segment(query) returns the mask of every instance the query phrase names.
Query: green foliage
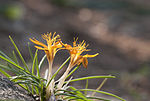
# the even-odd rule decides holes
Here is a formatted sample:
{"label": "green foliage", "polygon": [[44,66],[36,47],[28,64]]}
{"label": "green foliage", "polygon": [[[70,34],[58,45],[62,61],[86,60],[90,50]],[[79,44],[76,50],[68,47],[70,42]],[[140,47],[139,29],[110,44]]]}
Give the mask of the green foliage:
{"label": "green foliage", "polygon": [[[17,84],[24,89],[29,93],[33,95],[39,95],[41,100],[42,101],[47,101],[46,96],[46,89],[48,89],[49,84],[54,80],[56,76],[64,66],[70,59],[70,57],[64,62],[52,76],[50,80],[48,81],[42,77],[41,78],[40,71],[41,67],[46,57],[46,55],[44,55],[42,59],[39,62],[38,57],[38,50],[36,50],[34,54],[32,52],[30,46],[28,46],[32,62],[32,67],[30,68],[25,61],[18,48],[12,38],[9,36],[10,39],[14,46],[16,50],[16,51],[11,52],[13,53],[12,57],[7,56],[6,54],[0,51],[0,58],[5,61],[6,61],[6,65],[4,65],[0,64],[0,72],[3,74],[16,84]],[[70,101],[74,100],[77,101],[91,101],[95,99],[97,100],[106,101],[111,101],[111,99],[107,99],[102,97],[90,96],[86,93],[89,92],[94,92],[106,95],[111,96],[122,101],[126,101],[116,95],[106,92],[92,89],[88,89],[88,81],[89,79],[104,78],[116,78],[113,76],[109,76],[111,75],[105,76],[91,76],[73,79],[72,80],[71,74],[75,72],[78,68],[81,65],[79,65],[70,72],[70,74],[68,74],[67,78],[71,78],[67,81],[65,81],[63,85],[64,85],[61,89],[57,89],[57,84],[60,81],[58,80],[54,82],[56,84],[54,87],[54,94],[51,94],[52,97],[53,95],[55,99],[58,99]],[[85,89],[77,89],[74,87],[68,85],[72,82],[78,81],[80,81],[82,80],[87,80]],[[19,55],[19,58],[23,64],[23,66],[21,65],[20,64],[15,52]],[[9,75],[6,71],[9,71],[15,74],[15,76],[13,76]]]}

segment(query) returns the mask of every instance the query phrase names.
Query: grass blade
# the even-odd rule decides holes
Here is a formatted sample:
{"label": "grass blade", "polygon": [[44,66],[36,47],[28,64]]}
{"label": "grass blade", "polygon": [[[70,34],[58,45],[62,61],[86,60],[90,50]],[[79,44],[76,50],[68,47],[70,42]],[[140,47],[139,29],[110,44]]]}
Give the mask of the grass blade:
{"label": "grass blade", "polygon": [[[83,80],[89,79],[102,78],[115,78],[115,76],[87,76],[89,77],[84,77],[71,80],[70,82],[78,81]],[[66,82],[65,81],[65,83],[66,83]]]}
{"label": "grass blade", "polygon": [[111,100],[103,98],[97,97],[86,97],[89,99],[93,99],[103,101],[111,101]]}
{"label": "grass blade", "polygon": [[15,67],[11,67],[10,64],[7,63],[8,66],[2,65],[0,65],[0,68],[5,69],[3,70],[9,71],[17,75],[20,75],[21,74],[23,70],[21,70]]}
{"label": "grass blade", "polygon": [[[32,74],[36,74],[34,73],[35,71],[35,65],[37,68],[36,64],[37,66],[36,61],[37,55],[38,49],[37,49],[34,56],[33,61],[32,70]],[[34,85],[32,85],[31,87],[32,91],[31,89],[33,95],[34,93]],[[37,71],[38,73],[39,75],[39,67]]]}
{"label": "grass blade", "polygon": [[13,55],[15,63],[18,65],[19,65],[19,63],[16,56],[15,52],[13,50]]}
{"label": "grass blade", "polygon": [[12,59],[7,56],[4,52],[0,51],[0,55],[1,55],[7,59],[14,62]]}
{"label": "grass blade", "polygon": [[16,50],[17,51],[20,58],[22,62],[26,68],[26,69],[29,73],[29,69],[25,61],[18,48],[15,43],[11,37],[10,35],[9,37]]}
{"label": "grass blade", "polygon": [[28,41],[28,46],[29,52],[32,60],[33,62],[33,55],[32,51],[30,47],[30,43]]}
{"label": "grass blade", "polygon": [[11,77],[11,80],[14,81],[24,80],[28,80],[37,84],[38,86],[40,84],[40,80],[35,77],[31,75],[18,75],[20,76],[15,76]]}
{"label": "grass blade", "polygon": [[28,91],[27,88],[28,87],[23,86],[25,85],[19,84],[18,85],[27,91]]}
{"label": "grass blade", "polygon": [[69,88],[73,90],[74,91],[75,91],[76,96],[80,97],[81,98],[86,101],[92,101],[88,99],[87,99],[85,95],[82,94],[84,93],[82,93],[78,90],[75,88],[71,86]]}
{"label": "grass blade", "polygon": [[33,58],[32,70],[32,74],[34,74],[35,69],[34,69],[36,65],[36,61],[38,49],[37,49],[35,53],[34,60]]}
{"label": "grass blade", "polygon": [[39,96],[39,88],[35,86],[36,95],[37,93]]}
{"label": "grass blade", "polygon": [[22,70],[24,70],[24,68],[23,68],[12,61],[0,55],[1,60],[2,59],[15,66]]}
{"label": "grass blade", "polygon": [[13,70],[8,67],[4,65],[1,65],[0,63],[0,68],[8,71],[12,71]]}
{"label": "grass blade", "polygon": [[74,98],[83,99],[79,97],[78,96],[66,93],[57,93],[59,94],[55,94],[55,96],[64,95],[64,96],[68,96]]}
{"label": "grass blade", "polygon": [[40,87],[36,84],[31,82],[32,81],[27,80],[24,80],[15,82],[13,83],[17,84],[28,84],[33,85],[37,87]]}
{"label": "grass blade", "polygon": [[91,89],[77,89],[80,91],[90,91],[99,93],[111,96],[116,98],[122,101],[126,101],[126,100],[114,94],[102,91],[95,90]]}
{"label": "grass blade", "polygon": [[36,52],[36,71],[37,69],[36,77],[37,75],[39,79],[40,77],[40,72],[38,62],[38,54]]}
{"label": "grass blade", "polygon": [[[99,91],[107,80],[109,78],[105,78],[96,90],[98,90]],[[96,92],[94,92],[93,91],[92,96],[94,96]]]}
{"label": "grass blade", "polygon": [[[86,81],[85,89],[88,89],[88,78]],[[87,95],[87,91],[85,91],[84,94]]]}
{"label": "grass blade", "polygon": [[0,72],[5,76],[8,78],[11,77],[10,75],[1,69],[0,68]]}

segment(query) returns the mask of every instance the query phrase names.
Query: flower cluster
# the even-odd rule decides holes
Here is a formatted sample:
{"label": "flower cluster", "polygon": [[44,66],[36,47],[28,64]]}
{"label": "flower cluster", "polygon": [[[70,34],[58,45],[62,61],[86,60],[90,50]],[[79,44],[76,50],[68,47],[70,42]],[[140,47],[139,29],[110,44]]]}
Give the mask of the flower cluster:
{"label": "flower cluster", "polygon": [[[82,53],[86,51],[90,51],[90,49],[86,49],[88,45],[86,45],[86,42],[84,40],[78,44],[77,45],[77,40],[79,39],[74,40],[73,45],[74,46],[72,46],[68,44],[64,44],[61,40],[59,35],[56,35],[55,37],[56,31],[53,35],[52,37],[52,33],[47,34],[43,34],[42,37],[45,41],[46,39],[47,44],[48,45],[46,45],[39,41],[35,39],[32,39],[30,38],[31,41],[39,46],[34,46],[38,49],[43,50],[44,50],[46,55],[47,55],[47,60],[48,58],[49,63],[52,63],[54,59],[55,54],[59,51],[57,50],[64,49],[65,49],[69,51],[71,59],[70,62],[70,66],[73,67],[76,65],[79,65],[81,62],[85,68],[87,68],[88,62],[87,58],[89,58],[94,57],[98,55],[98,53],[97,53],[93,55],[85,54],[87,55],[81,55]],[[38,47],[40,46],[41,46],[42,47]]]}
{"label": "flower cluster", "polygon": [[[42,36],[43,39],[46,40],[47,44],[48,45],[46,45],[39,41],[33,38],[32,40],[30,37],[30,41],[31,41],[37,45],[39,46],[35,46],[36,48],[40,50],[44,50],[45,53],[47,57],[47,59],[49,63],[49,69],[47,80],[48,82],[51,78],[52,74],[52,66],[54,58],[56,54],[59,50],[64,49],[68,50],[70,54],[70,62],[67,69],[64,73],[59,80],[59,82],[57,86],[58,89],[61,89],[67,76],[70,71],[74,66],[82,64],[85,68],[87,68],[88,62],[87,58],[89,58],[94,57],[98,55],[98,53],[97,53],[93,55],[85,54],[87,55],[82,55],[82,53],[86,51],[90,51],[90,50],[86,48],[89,46],[85,44],[87,43],[83,40],[82,42],[78,43],[77,42],[78,39],[74,39],[73,44],[73,46],[72,46],[68,44],[64,44],[61,40],[59,35],[56,35],[56,31],[55,34],[54,32],[52,36],[52,33],[44,34]],[[49,88],[47,92],[48,93],[52,93],[53,90],[52,81],[50,85],[49,84]]]}

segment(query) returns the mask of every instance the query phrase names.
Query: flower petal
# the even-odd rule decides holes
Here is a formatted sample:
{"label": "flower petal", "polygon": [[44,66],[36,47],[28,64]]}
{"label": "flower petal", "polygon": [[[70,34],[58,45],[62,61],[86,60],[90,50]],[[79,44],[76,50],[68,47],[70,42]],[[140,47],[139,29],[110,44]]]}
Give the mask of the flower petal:
{"label": "flower petal", "polygon": [[86,68],[87,68],[88,62],[87,58],[85,57],[83,57],[82,62],[83,66]]}
{"label": "flower petal", "polygon": [[95,56],[99,55],[99,53],[95,53],[97,54],[91,55],[87,54],[82,57],[87,57],[91,58],[92,57],[97,57]]}
{"label": "flower petal", "polygon": [[44,47],[44,48],[48,47],[46,45],[39,41],[38,40],[29,38],[30,41],[36,44]]}
{"label": "flower petal", "polygon": [[42,50],[48,50],[46,48],[38,47],[40,46],[35,46],[35,48]]}

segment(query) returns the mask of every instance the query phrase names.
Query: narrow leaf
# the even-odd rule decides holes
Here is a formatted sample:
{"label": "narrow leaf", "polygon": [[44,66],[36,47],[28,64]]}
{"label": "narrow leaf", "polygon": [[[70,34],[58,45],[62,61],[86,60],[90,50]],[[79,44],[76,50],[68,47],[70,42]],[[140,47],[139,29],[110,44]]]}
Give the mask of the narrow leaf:
{"label": "narrow leaf", "polygon": [[20,58],[22,61],[22,62],[26,68],[28,72],[29,70],[25,61],[18,48],[15,43],[11,37],[10,35],[9,37],[10,39],[15,48],[18,53]]}
{"label": "narrow leaf", "polygon": [[1,69],[0,68],[0,72],[8,78],[11,77],[10,75]]}
{"label": "narrow leaf", "polygon": [[[85,89],[88,89],[88,78],[86,81]],[[84,94],[87,95],[87,91],[85,91]]]}
{"label": "narrow leaf", "polygon": [[24,68],[23,68],[10,60],[0,55],[0,58],[4,60],[17,67],[22,70],[24,70]]}
{"label": "narrow leaf", "polygon": [[13,55],[15,63],[19,65],[19,63],[16,56],[15,52],[13,50]]}
{"label": "narrow leaf", "polygon": [[[99,91],[107,80],[109,78],[105,78],[96,90],[98,90]],[[94,92],[93,91],[92,96],[94,96],[96,92]]]}
{"label": "narrow leaf", "polygon": [[36,52],[36,68],[37,72],[36,77],[37,75],[39,79],[40,77],[40,72],[39,67],[38,63],[39,65],[38,60],[38,54]]}
{"label": "narrow leaf", "polygon": [[32,73],[33,75],[35,70],[34,67],[35,69],[37,55],[38,49],[37,49],[35,53],[35,55],[33,61],[32,69]]}
{"label": "narrow leaf", "polygon": [[33,55],[32,51],[30,47],[30,43],[28,41],[28,46],[29,52],[32,60],[33,62]]}
{"label": "narrow leaf", "polygon": [[86,97],[89,99],[93,99],[103,101],[111,101],[111,100],[103,98],[97,97]]}
{"label": "narrow leaf", "polygon": [[77,89],[80,91],[90,91],[99,93],[111,96],[116,98],[122,101],[126,101],[126,100],[114,94],[102,91],[95,90],[91,89]]}
{"label": "narrow leaf", "polygon": [[[89,79],[102,78],[115,78],[115,76],[87,76],[89,77],[84,77],[71,80],[70,82],[78,81],[83,80]],[[65,83],[66,83],[66,82],[65,81]]]}
{"label": "narrow leaf", "polygon": [[0,51],[0,55],[1,55],[7,59],[11,61],[14,61],[12,59],[7,56],[4,52]]}
{"label": "narrow leaf", "polygon": [[84,94],[82,93],[78,90],[75,88],[71,86],[69,88],[73,90],[74,92],[75,90],[75,94],[79,97],[82,98],[86,101],[91,101],[87,99],[86,96],[82,95]]}
{"label": "narrow leaf", "polygon": [[0,63],[0,68],[1,68],[7,71],[11,71],[13,70],[8,67],[9,66],[2,65]]}

